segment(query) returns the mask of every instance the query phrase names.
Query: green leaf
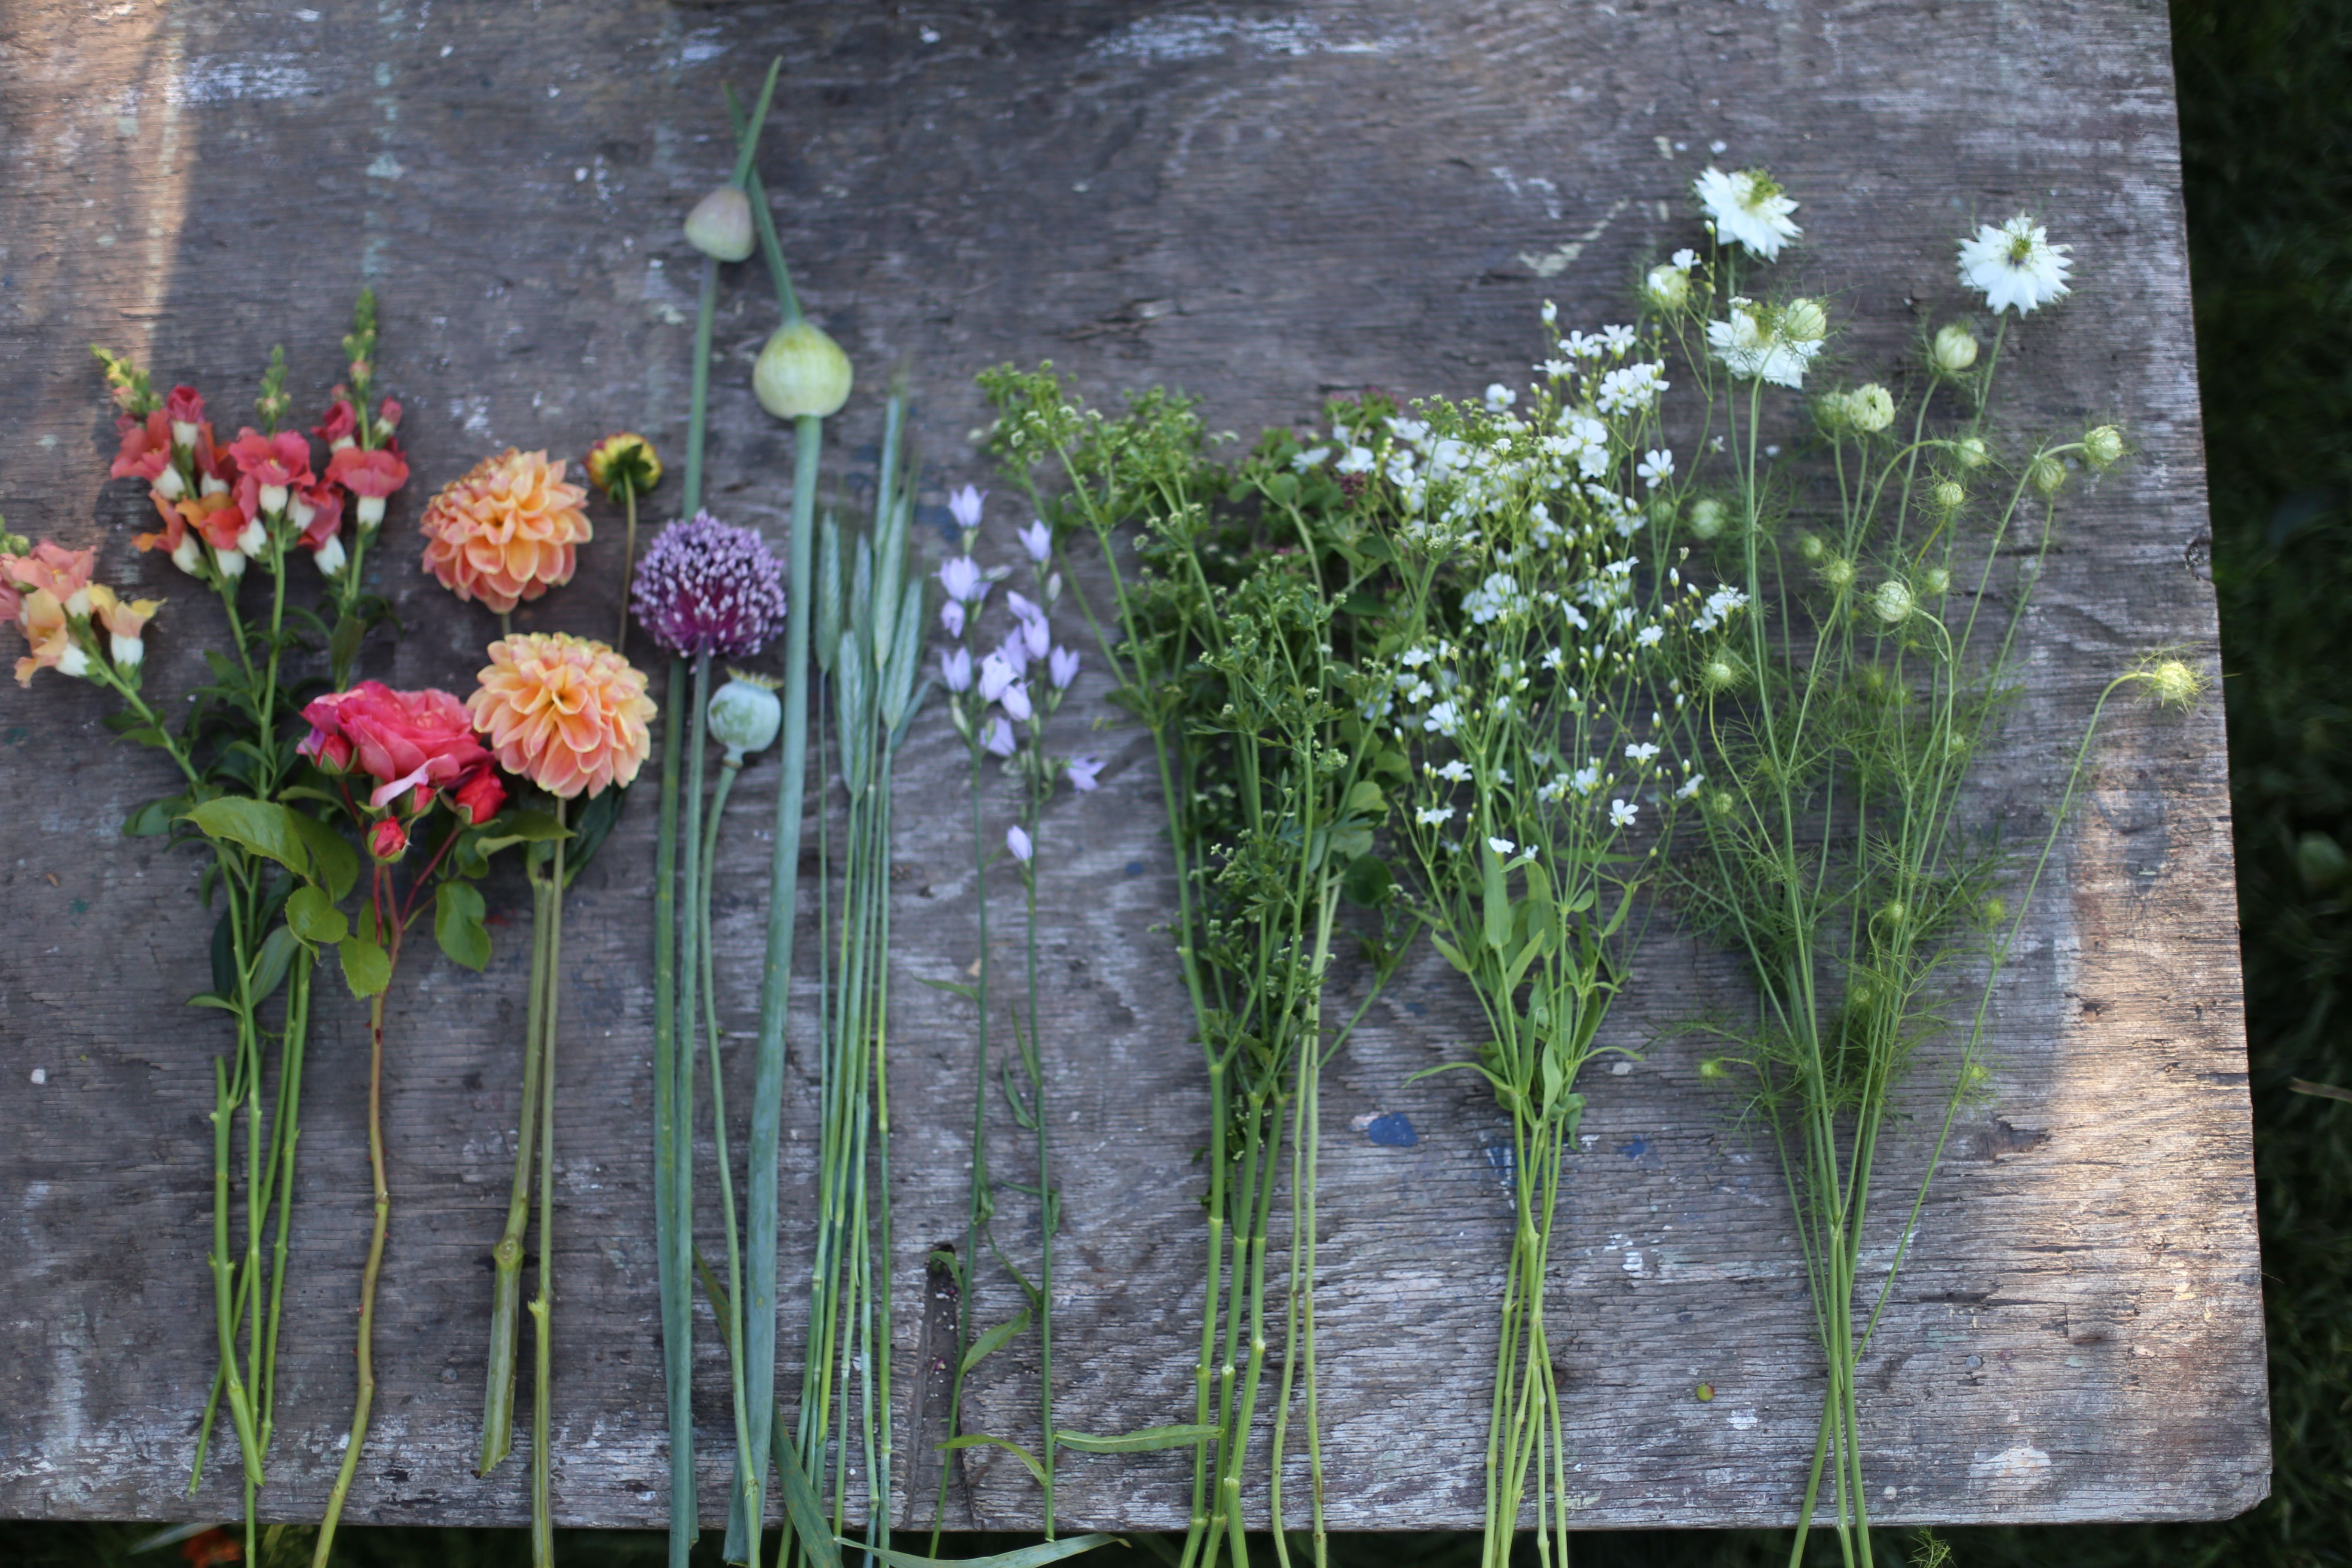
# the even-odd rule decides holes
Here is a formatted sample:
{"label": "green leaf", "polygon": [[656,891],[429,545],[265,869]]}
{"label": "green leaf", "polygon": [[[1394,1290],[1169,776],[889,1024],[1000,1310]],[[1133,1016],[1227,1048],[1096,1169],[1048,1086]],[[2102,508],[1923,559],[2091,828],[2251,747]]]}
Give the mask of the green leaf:
{"label": "green leaf", "polygon": [[1392,874],[1383,860],[1370,854],[1358,856],[1349,865],[1341,880],[1340,894],[1348,902],[1363,907],[1375,907],[1384,903],[1392,896],[1395,885]]}
{"label": "green leaf", "polygon": [[1277,472],[1266,477],[1261,483],[1265,494],[1278,504],[1286,505],[1296,500],[1299,489],[1299,482],[1296,475]]}
{"label": "green leaf", "polygon": [[919,984],[977,1003],[982,999],[976,987],[960,984],[930,979],[918,976],[917,980]]}
{"label": "green leaf", "polygon": [[311,884],[296,889],[289,896],[285,906],[286,923],[294,935],[306,942],[323,946],[339,944],[349,933],[349,922],[325,889]]}
{"label": "green leaf", "polygon": [[388,986],[392,971],[390,960],[383,949],[372,942],[357,935],[344,938],[338,947],[343,977],[355,997],[368,997],[380,994]]}
{"label": "green leaf", "polygon": [[210,837],[275,861],[304,879],[323,883],[336,901],[348,893],[358,879],[358,853],[325,825],[278,804],[239,796],[222,796],[193,807],[185,816]]}
{"label": "green leaf", "polygon": [[1344,814],[1370,817],[1376,823],[1385,818],[1389,808],[1385,794],[1376,783],[1365,778],[1358,782],[1349,789],[1342,808]]}
{"label": "green leaf", "polygon": [[[897,1568],[1038,1568],[1109,1543],[1127,1544],[1123,1538],[1102,1533],[1090,1533],[988,1556],[965,1559],[938,1559],[887,1548],[873,1547],[846,1537],[835,1537],[839,1545],[854,1548]],[[946,1447],[963,1446],[993,1439],[960,1437]]]}
{"label": "green leaf", "polygon": [[1218,1437],[1221,1429],[1213,1425],[1174,1425],[1139,1429],[1121,1435],[1101,1436],[1062,1431],[1055,1433],[1055,1446],[1085,1453],[1115,1454],[1150,1452],[1189,1447]]}
{"label": "green leaf", "polygon": [[442,881],[436,893],[435,935],[443,952],[458,965],[478,972],[485,968],[491,955],[491,941],[483,921],[485,903],[479,890],[466,881]]}
{"label": "green leaf", "polygon": [[950,1439],[940,1445],[941,1449],[949,1450],[982,1446],[992,1446],[1003,1448],[1015,1455],[1027,1468],[1041,1487],[1045,1484],[1044,1468],[1034,1455],[1023,1446],[988,1435],[968,1435]]}
{"label": "green leaf", "polygon": [[198,994],[189,998],[186,1005],[192,1006],[215,1008],[234,1013],[237,1011],[236,1005],[226,997],[207,992]]}
{"label": "green leaf", "polygon": [[253,1003],[257,1007],[273,994],[283,982],[295,953],[300,950],[300,942],[288,927],[281,925],[271,930],[256,962],[251,989]]}
{"label": "green leaf", "polygon": [[1483,909],[1483,935],[1488,947],[1500,951],[1508,945],[1511,937],[1513,918],[1502,857],[1487,845],[1480,844],[1477,852],[1481,858]]}
{"label": "green leaf", "polygon": [[1444,958],[1459,972],[1467,974],[1473,973],[1473,965],[1461,950],[1443,936],[1432,931],[1431,939],[1433,944]]}
{"label": "green leaf", "polygon": [[1357,824],[1340,826],[1329,834],[1328,849],[1335,861],[1350,862],[1370,851],[1373,840],[1370,826]]}
{"label": "green leaf", "polygon": [[1030,1321],[1030,1312],[1024,1308],[1015,1318],[984,1331],[969,1347],[961,1363],[961,1371],[967,1373],[982,1360],[1026,1329]]}
{"label": "green leaf", "polygon": [[572,832],[550,813],[527,809],[519,809],[498,818],[486,826],[500,836],[501,846],[509,843],[551,841],[573,837]]}
{"label": "green leaf", "polygon": [[149,801],[133,809],[126,818],[122,829],[123,837],[137,837],[159,836],[167,832],[173,822],[185,810],[188,802],[183,794]]}
{"label": "green leaf", "polygon": [[629,792],[627,786],[614,786],[592,798],[577,814],[571,841],[566,849],[564,884],[567,889],[573,884],[598,851],[620,818]]}
{"label": "green leaf", "polygon": [[366,620],[356,615],[346,613],[339,616],[329,644],[330,657],[337,669],[348,669],[359,651],[366,628]]}
{"label": "green leaf", "polygon": [[288,810],[287,814],[296,833],[300,837],[312,858],[312,879],[320,882],[336,902],[347,896],[358,881],[361,866],[359,852],[330,826],[299,811]]}

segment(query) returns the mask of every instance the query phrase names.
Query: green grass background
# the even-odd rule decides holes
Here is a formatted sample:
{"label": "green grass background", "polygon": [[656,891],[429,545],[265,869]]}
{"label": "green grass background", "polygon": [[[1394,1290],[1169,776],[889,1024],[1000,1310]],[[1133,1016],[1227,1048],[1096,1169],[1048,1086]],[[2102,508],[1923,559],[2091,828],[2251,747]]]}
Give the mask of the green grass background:
{"label": "green grass background", "polygon": [[[1979,1528],[1943,1532],[1956,1568],[2236,1565],[2287,1568],[2352,1563],[2352,1105],[2291,1093],[2291,1078],[2352,1086],[2352,1035],[2341,1015],[2352,954],[2352,0],[2172,0],[2197,327],[2205,407],[2238,858],[2275,1438],[2273,1495],[2242,1518],[2208,1525]],[[1786,1535],[1762,1531],[1654,1531],[1580,1536],[1581,1568],[1738,1568],[1786,1562]],[[345,1528],[336,1557],[350,1568],[502,1568],[528,1561],[522,1531]],[[128,1557],[149,1526],[0,1523],[0,1566],[179,1564],[176,1547]],[[1475,1536],[1438,1533],[1341,1537],[1333,1553],[1343,1568],[1473,1568]],[[560,1560],[577,1568],[622,1568],[661,1561],[658,1535],[578,1531],[559,1537]],[[307,1531],[289,1531],[264,1561],[308,1562]],[[950,1551],[1000,1551],[1021,1541],[968,1536]],[[1833,1542],[1822,1538],[1813,1561],[1836,1562]],[[1914,1540],[1906,1554],[1917,1565],[1934,1554]],[[714,1534],[697,1561],[719,1561]]]}

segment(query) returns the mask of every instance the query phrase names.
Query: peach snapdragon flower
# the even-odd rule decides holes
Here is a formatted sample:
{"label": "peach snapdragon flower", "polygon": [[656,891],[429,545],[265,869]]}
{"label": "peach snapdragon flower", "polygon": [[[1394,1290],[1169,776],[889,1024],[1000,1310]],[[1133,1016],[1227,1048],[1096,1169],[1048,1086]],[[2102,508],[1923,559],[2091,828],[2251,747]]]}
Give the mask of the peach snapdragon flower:
{"label": "peach snapdragon flower", "polygon": [[426,539],[423,567],[462,599],[477,599],[501,615],[571,579],[575,569],[577,546],[589,541],[593,531],[583,508],[585,488],[564,481],[565,462],[549,462],[543,451],[523,452],[511,448],[482,462],[434,497],[420,523]]}
{"label": "peach snapdragon flower", "polygon": [[477,731],[483,735],[501,767],[564,799],[600,795],[607,786],[630,784],[650,751],[650,725],[657,707],[646,694],[646,677],[605,644],[565,634],[521,634],[494,641],[487,650],[491,662],[478,672],[479,688],[467,702]]}

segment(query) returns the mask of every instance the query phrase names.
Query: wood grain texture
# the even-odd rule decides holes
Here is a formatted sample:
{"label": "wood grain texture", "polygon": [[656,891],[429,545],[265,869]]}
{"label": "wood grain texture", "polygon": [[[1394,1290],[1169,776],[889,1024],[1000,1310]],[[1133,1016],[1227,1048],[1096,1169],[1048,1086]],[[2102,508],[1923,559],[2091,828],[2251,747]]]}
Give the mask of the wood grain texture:
{"label": "wood grain texture", "polygon": [[[313,9],[20,2],[0,19],[0,501],[18,529],[103,546],[109,580],[162,587],[152,690],[177,693],[216,617],[160,562],[129,552],[139,495],[102,482],[112,442],[85,344],[132,350],[163,381],[194,381],[228,407],[278,341],[307,396],[330,382],[349,300],[362,280],[380,291],[384,384],[405,398],[417,483],[394,509],[379,576],[407,628],[367,672],[464,689],[490,619],[453,603],[406,562],[422,494],[506,444],[576,453],[608,429],[646,430],[667,451],[682,438],[693,261],[676,224],[726,163],[720,82],[786,69],[761,168],[808,307],[851,351],[865,386],[828,434],[827,480],[855,511],[869,483],[887,367],[911,367],[927,523],[947,486],[985,480],[964,436],[981,417],[971,374],[1001,359],[1055,358],[1091,395],[1162,381],[1207,393],[1214,425],[1310,418],[1326,391],[1367,385],[1464,394],[1518,377],[1538,348],[1534,309],[1548,295],[1578,322],[1616,318],[1635,265],[1693,237],[1686,184],[1718,141],[1730,164],[1769,163],[1802,201],[1808,241],[1786,267],[1853,323],[1838,348],[1864,374],[1959,307],[1953,237],[1977,218],[2033,211],[2077,247],[2077,294],[2015,335],[2007,425],[2019,432],[2114,416],[2138,455],[2086,488],[2027,623],[2029,700],[2005,732],[1990,796],[2008,830],[2043,821],[2091,696],[2137,653],[2176,642],[2212,666],[2212,604],[2165,13],[2152,0],[1619,0],[1613,6],[1312,0],[1295,5],[312,3]],[[1869,1465],[1889,1521],[2188,1519],[2231,1515],[2265,1494],[2270,1461],[2221,718],[2217,703],[2183,720],[2122,711],[1998,1006],[1997,1079],[1937,1184],[1867,1370]],[[0,1510],[16,1515],[156,1518],[236,1510],[218,1464],[194,1503],[182,1496],[211,1360],[204,1250],[212,1058],[224,1047],[184,999],[205,984],[191,860],[116,832],[126,809],[169,786],[153,756],[110,743],[96,693],[48,679],[0,691]],[[1661,1031],[1694,1010],[1738,1005],[1735,971],[1670,936],[1654,942],[1612,1026],[1644,1058],[1596,1079],[1549,1300],[1577,1466],[1572,1483],[1593,1526],[1773,1522],[1790,1518],[1822,1384],[1769,1145]],[[1059,1249],[1060,1418],[1093,1432],[1189,1418],[1206,1100],[1177,979],[1154,928],[1172,901],[1140,737],[1114,723],[1100,794],[1055,806],[1045,835],[1045,1019],[1068,1229]],[[1508,1205],[1491,1152],[1504,1127],[1491,1102],[1454,1077],[1404,1085],[1462,1050],[1474,1016],[1444,965],[1423,953],[1377,1007],[1326,1079],[1320,1321],[1335,1528],[1472,1526]],[[520,1456],[487,1482],[468,1475],[518,1081],[528,908],[519,872],[489,885],[499,952],[484,975],[409,962],[393,1005],[387,1103],[395,1210],[378,1317],[381,1390],[351,1518],[436,1523],[518,1522],[526,1516]],[[650,800],[633,807],[566,915],[566,983],[558,1136],[557,1507],[562,1522],[650,1524],[665,1516],[649,1170]],[[911,1394],[928,1247],[961,1236],[969,1009],[916,981],[961,976],[977,955],[958,744],[936,714],[919,725],[901,772],[894,1026],[899,1388]],[[331,1000],[313,1029],[279,1430],[268,1510],[316,1516],[338,1452],[351,1387],[356,1279],[367,1236],[361,1010]],[[789,438],[749,395],[749,367],[772,320],[764,279],[737,268],[722,294],[712,503],[732,519],[780,531],[787,508]],[[747,1038],[754,1016],[772,770],[756,771],[730,809],[717,934],[727,1028]],[[1190,1465],[1179,1455],[1070,1458],[1062,1519],[1071,1528],[1181,1524]],[[1035,1490],[1006,1457],[969,1454],[950,1523],[1028,1524]],[[803,1266],[811,1181],[805,1006],[794,1024],[786,1279]],[[978,1379],[969,1429],[1032,1431],[1034,1365],[1002,1352]],[[518,618],[604,635],[616,599],[614,554],[592,549],[579,584]],[[698,1346],[707,1508],[730,1443],[722,1359],[706,1312]],[[1065,711],[1066,744],[1108,713],[1097,680]],[[1420,1131],[1411,1147],[1372,1144],[1359,1130],[1400,1111]],[[1018,961],[1006,883],[991,927],[1003,975]],[[983,1277],[983,1323],[1014,1310],[1014,1291]]]}

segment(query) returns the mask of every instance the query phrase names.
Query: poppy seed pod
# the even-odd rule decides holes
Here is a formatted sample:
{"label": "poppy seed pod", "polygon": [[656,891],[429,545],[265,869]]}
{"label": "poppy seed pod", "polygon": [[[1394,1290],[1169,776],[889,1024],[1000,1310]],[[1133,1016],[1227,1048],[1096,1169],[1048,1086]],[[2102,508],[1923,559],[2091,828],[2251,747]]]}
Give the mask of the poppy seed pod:
{"label": "poppy seed pod", "polygon": [[855,379],[851,363],[836,342],[812,322],[803,320],[785,325],[771,336],[758,358],[754,374],[754,391],[762,407],[776,417],[830,416],[845,403]]}
{"label": "poppy seed pod", "polygon": [[730,679],[711,697],[707,714],[711,735],[726,749],[727,762],[739,767],[744,755],[764,751],[776,738],[782,721],[782,708],[773,681],[730,669]]}
{"label": "poppy seed pod", "polygon": [[732,185],[722,185],[709,192],[693,206],[683,225],[688,242],[705,255],[727,263],[749,258],[754,247],[753,219],[747,194]]}

